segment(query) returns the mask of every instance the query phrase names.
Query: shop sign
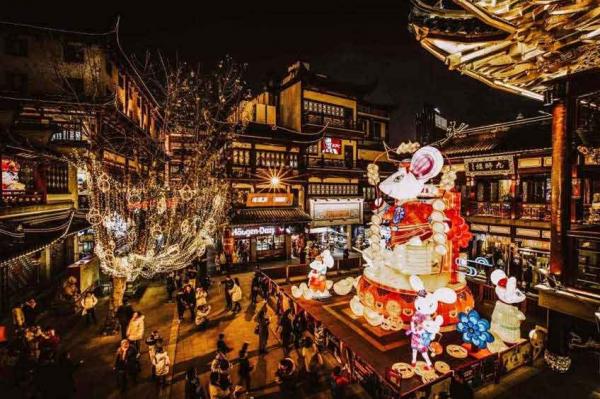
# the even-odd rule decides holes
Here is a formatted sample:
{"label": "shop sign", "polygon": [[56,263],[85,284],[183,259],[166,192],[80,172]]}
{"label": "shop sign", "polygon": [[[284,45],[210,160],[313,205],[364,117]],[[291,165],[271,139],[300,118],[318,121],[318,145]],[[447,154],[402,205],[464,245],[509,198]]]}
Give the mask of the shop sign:
{"label": "shop sign", "polygon": [[337,155],[341,154],[342,144],[342,140],[337,138],[325,137],[321,142],[321,152],[325,154],[333,154]]}
{"label": "shop sign", "polygon": [[540,236],[540,231],[536,229],[517,228],[516,231],[516,236],[532,237],[539,238]]}
{"label": "shop sign", "polygon": [[488,232],[488,225],[478,224],[471,224],[471,229],[472,231],[483,232]]}
{"label": "shop sign", "polygon": [[510,232],[510,227],[500,226],[489,226],[489,232],[492,233],[499,234],[503,234],[510,235],[511,231]]}
{"label": "shop sign", "polygon": [[527,239],[521,239],[523,240],[518,240],[520,243],[522,248],[527,248],[539,250],[548,251],[550,250],[550,243],[546,241],[535,240]]}
{"label": "shop sign", "polygon": [[310,200],[310,213],[313,220],[312,227],[326,226],[340,224],[362,224],[362,210],[363,204],[362,199],[356,200]]}
{"label": "shop sign", "polygon": [[263,207],[270,206],[274,207],[279,206],[291,206],[293,203],[293,194],[287,193],[248,193],[246,204],[247,207]]}
{"label": "shop sign", "polygon": [[273,235],[280,232],[282,228],[278,228],[274,226],[261,226],[257,227],[250,227],[246,228],[238,227],[233,228],[233,237],[248,237],[258,235]]}
{"label": "shop sign", "polygon": [[466,159],[464,161],[466,176],[504,175],[514,174],[514,156],[493,156],[491,157],[486,157]]}
{"label": "shop sign", "polygon": [[518,160],[518,167],[521,168],[531,168],[542,167],[542,158],[540,157],[536,157],[534,158],[522,158]]}

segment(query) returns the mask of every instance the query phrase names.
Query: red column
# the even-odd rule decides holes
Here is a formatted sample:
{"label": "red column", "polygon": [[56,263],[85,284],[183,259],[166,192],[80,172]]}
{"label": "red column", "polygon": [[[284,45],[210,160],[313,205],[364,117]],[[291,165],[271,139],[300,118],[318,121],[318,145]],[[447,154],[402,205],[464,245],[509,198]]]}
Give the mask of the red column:
{"label": "red column", "polygon": [[560,101],[555,103],[553,107],[552,136],[552,167],[551,184],[552,188],[551,199],[551,243],[550,272],[557,275],[562,273],[568,260],[567,257],[568,250],[566,234],[569,226],[570,212],[571,174],[569,158],[570,147],[569,136],[569,132],[567,124],[567,106],[566,101]]}

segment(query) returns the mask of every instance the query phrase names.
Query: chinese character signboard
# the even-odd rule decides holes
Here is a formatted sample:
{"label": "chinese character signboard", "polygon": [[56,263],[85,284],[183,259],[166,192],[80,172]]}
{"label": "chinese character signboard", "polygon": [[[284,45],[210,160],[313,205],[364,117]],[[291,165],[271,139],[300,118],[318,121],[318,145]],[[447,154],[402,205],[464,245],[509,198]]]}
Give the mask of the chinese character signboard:
{"label": "chinese character signboard", "polygon": [[515,170],[514,165],[514,157],[509,155],[510,156],[495,156],[478,158],[464,159],[465,169],[466,176],[504,175],[514,174]]}
{"label": "chinese character signboard", "polygon": [[330,200],[324,199],[310,199],[310,213],[313,220],[310,226],[315,227],[328,226],[342,224],[362,224],[363,204],[363,199],[334,199]]}
{"label": "chinese character signboard", "polygon": [[249,207],[255,207],[278,206],[291,206],[293,203],[293,194],[285,193],[249,193],[247,197],[246,206]]}

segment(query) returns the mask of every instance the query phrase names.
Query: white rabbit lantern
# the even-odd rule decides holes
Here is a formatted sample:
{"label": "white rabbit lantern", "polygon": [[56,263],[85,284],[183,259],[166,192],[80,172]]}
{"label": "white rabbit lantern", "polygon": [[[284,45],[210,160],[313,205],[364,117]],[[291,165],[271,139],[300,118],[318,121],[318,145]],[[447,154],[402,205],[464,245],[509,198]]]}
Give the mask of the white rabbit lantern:
{"label": "white rabbit lantern", "polygon": [[431,317],[436,311],[438,307],[438,302],[450,304],[456,302],[457,298],[456,293],[451,289],[444,287],[438,289],[431,293],[426,291],[421,279],[415,275],[410,275],[410,283],[413,289],[418,293],[414,303],[415,308],[415,312],[411,319],[410,328],[406,335],[411,335],[412,365],[416,366],[417,353],[420,353],[427,365],[427,369],[431,369],[432,364],[428,354],[429,346],[432,341],[440,330],[443,323],[443,318],[440,314],[434,318]]}
{"label": "white rabbit lantern", "polygon": [[498,298],[493,312],[490,331],[503,341],[507,343],[518,343],[521,339],[520,324],[525,319],[525,315],[514,305],[525,300],[525,296],[517,287],[517,280],[513,277],[508,278],[502,269],[496,269],[491,274],[491,280],[495,286],[495,291]]}

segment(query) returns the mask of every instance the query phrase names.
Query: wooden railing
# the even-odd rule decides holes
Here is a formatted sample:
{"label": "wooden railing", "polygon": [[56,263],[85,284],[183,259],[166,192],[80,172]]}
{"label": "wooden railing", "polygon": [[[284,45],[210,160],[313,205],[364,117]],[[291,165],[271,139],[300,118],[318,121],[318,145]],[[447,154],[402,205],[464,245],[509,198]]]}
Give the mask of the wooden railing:
{"label": "wooden railing", "polygon": [[[310,271],[310,266],[307,264],[290,264],[279,266],[266,268],[261,271],[272,280],[284,280],[288,283],[299,278],[305,278]],[[328,275],[340,275],[354,271],[358,271],[362,266],[362,259],[358,257],[354,258],[342,259],[335,259],[334,267],[328,271]]]}
{"label": "wooden railing", "polygon": [[1,206],[4,207],[20,206],[31,205],[39,205],[44,203],[45,199],[45,195],[40,192],[31,192],[8,190],[3,190],[1,198]]}

